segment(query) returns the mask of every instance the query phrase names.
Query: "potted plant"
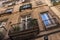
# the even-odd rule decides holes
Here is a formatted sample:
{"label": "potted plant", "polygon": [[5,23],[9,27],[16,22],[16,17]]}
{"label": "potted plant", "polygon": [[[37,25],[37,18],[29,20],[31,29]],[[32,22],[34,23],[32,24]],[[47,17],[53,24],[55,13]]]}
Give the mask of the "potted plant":
{"label": "potted plant", "polygon": [[35,19],[31,19],[29,25],[32,26],[36,26],[37,22],[37,20]]}
{"label": "potted plant", "polygon": [[20,31],[20,27],[19,26],[15,26],[14,29],[14,31]]}

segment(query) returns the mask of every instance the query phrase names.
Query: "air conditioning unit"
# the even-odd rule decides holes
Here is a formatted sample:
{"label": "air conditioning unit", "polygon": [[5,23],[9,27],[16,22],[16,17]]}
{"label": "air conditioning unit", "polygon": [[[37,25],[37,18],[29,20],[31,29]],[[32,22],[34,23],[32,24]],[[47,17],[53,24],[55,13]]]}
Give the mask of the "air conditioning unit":
{"label": "air conditioning unit", "polygon": [[27,4],[20,6],[20,7],[19,11],[27,9],[32,9],[32,4]]}

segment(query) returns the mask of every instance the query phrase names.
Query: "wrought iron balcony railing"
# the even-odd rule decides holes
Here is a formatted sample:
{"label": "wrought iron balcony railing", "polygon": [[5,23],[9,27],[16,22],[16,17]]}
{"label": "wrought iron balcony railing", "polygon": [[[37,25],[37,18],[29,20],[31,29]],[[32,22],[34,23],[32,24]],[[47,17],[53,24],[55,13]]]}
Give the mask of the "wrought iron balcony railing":
{"label": "wrought iron balcony railing", "polygon": [[32,4],[27,4],[20,6],[19,12],[20,11],[27,9],[32,9]]}
{"label": "wrought iron balcony railing", "polygon": [[[20,23],[12,25],[13,26],[14,26],[11,30],[10,28],[9,34],[10,38],[14,40],[18,40],[27,39],[34,37],[39,33],[39,29],[38,24],[36,19],[31,20],[28,24],[27,29],[24,28],[27,26],[23,25],[22,27]],[[16,27],[15,28],[15,26],[16,26]]]}

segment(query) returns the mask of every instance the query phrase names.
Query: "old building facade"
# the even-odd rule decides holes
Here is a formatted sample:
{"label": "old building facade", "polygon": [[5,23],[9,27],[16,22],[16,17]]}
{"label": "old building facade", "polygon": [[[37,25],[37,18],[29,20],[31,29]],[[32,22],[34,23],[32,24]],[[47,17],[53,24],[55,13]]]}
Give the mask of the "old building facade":
{"label": "old building facade", "polygon": [[[19,34],[21,33],[22,34],[21,36],[23,37],[18,36],[19,39],[19,37],[22,38],[21,40],[23,39],[26,40],[23,36],[24,35],[29,35],[24,37],[29,37],[31,33],[32,37],[34,33],[34,37],[35,35],[37,36],[32,39],[37,40],[60,40],[60,0],[52,0],[54,1],[50,0],[20,0],[16,1],[18,0],[12,0],[14,1],[10,0],[6,2],[4,2],[2,3],[2,7],[0,7],[0,29],[4,36],[4,40],[8,38],[13,39],[17,40],[16,39],[16,34],[21,35]],[[18,27],[18,25],[21,27],[18,28],[20,33],[19,33],[14,32],[16,33],[15,34],[15,35],[14,35],[12,34],[14,33],[9,33],[12,32],[13,32],[13,28],[17,29],[15,27],[16,25]],[[31,20],[34,20],[35,18],[35,22],[37,19],[37,23],[31,23],[33,22],[30,23]],[[23,30],[29,30],[27,31],[26,31]],[[21,30],[22,31],[24,32],[20,32]],[[56,3],[58,4],[53,4]],[[34,27],[37,26],[39,27]],[[24,34],[25,31],[26,33]],[[15,37],[12,37],[14,36]],[[11,37],[13,38],[10,38]]]}

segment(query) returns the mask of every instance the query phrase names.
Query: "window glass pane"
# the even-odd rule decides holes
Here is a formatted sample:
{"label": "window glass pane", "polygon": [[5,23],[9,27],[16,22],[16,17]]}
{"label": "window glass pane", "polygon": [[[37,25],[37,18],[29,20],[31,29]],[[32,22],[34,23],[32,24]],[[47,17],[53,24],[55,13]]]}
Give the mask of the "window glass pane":
{"label": "window glass pane", "polygon": [[51,24],[51,22],[49,18],[48,13],[43,13],[41,16],[43,21],[46,27],[47,26],[50,24]]}
{"label": "window glass pane", "polygon": [[6,22],[0,22],[0,27],[7,25],[6,24]]}
{"label": "window glass pane", "polygon": [[3,31],[7,29],[5,27],[7,22],[1,21],[0,24],[0,31],[4,32]]}
{"label": "window glass pane", "polygon": [[13,11],[12,7],[11,9],[7,9],[6,12],[6,13],[11,12]]}
{"label": "window glass pane", "polygon": [[41,14],[42,18],[42,20],[48,20],[49,18],[47,14],[45,12],[42,16]]}
{"label": "window glass pane", "polygon": [[27,27],[30,25],[28,25],[30,21],[31,17],[32,16],[26,16],[23,18],[21,18],[21,22],[23,30],[24,29],[29,29],[31,27]]}
{"label": "window glass pane", "polygon": [[11,10],[5,11],[8,12],[12,12],[12,8]]}
{"label": "window glass pane", "polygon": [[6,24],[6,22],[2,22],[2,26],[5,26]]}
{"label": "window glass pane", "polygon": [[28,9],[32,9],[32,4],[28,4],[20,6],[20,10],[19,8],[20,12],[22,10]]}

